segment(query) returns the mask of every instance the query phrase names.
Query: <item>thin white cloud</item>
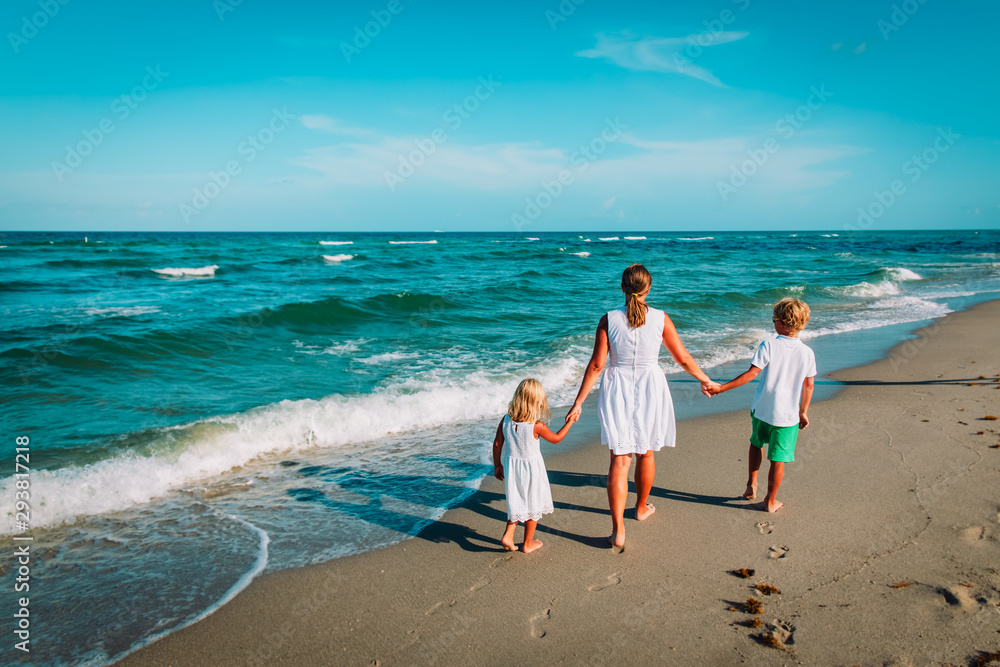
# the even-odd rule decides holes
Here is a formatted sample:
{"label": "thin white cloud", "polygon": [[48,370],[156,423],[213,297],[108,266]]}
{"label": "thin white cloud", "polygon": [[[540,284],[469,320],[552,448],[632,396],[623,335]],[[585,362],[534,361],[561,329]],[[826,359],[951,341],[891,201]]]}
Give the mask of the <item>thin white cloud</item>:
{"label": "thin white cloud", "polygon": [[375,133],[364,128],[354,127],[345,125],[336,119],[326,115],[303,115],[298,118],[303,126],[308,129],[319,130],[344,136],[373,138]]}
{"label": "thin white cloud", "polygon": [[582,57],[606,59],[623,68],[638,71],[648,71],[676,73],[692,77],[720,87],[726,87],[714,74],[705,68],[695,64],[692,60],[706,48],[740,40],[748,36],[748,32],[727,31],[689,35],[685,37],[668,38],[652,37],[639,37],[626,31],[619,33],[598,33],[596,46],[592,49],[581,51],[575,54]]}

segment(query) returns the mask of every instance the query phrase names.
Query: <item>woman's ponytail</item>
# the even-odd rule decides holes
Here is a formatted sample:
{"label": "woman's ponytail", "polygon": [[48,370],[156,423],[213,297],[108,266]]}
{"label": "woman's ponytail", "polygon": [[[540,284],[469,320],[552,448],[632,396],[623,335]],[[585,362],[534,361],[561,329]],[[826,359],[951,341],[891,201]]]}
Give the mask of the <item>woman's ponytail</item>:
{"label": "woman's ponytail", "polygon": [[626,313],[630,328],[637,328],[644,325],[648,306],[639,300],[638,296],[647,292],[651,286],[651,275],[642,264],[634,264],[623,270],[621,286],[626,295]]}

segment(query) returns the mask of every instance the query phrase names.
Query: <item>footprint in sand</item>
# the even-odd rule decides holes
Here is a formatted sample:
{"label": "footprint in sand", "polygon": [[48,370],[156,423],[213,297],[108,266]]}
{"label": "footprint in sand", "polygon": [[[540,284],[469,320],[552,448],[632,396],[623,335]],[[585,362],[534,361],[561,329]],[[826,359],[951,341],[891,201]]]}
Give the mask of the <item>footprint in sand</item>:
{"label": "footprint in sand", "polygon": [[449,608],[457,604],[457,601],[451,601],[449,602],[443,601],[436,604],[430,609],[424,613],[428,616],[432,615],[444,608]]}
{"label": "footprint in sand", "polygon": [[985,531],[984,527],[978,526],[974,526],[959,530],[959,536],[964,540],[972,542],[978,541],[983,539],[985,535]]}
{"label": "footprint in sand", "polygon": [[970,588],[962,585],[956,585],[945,588],[938,589],[938,593],[942,595],[947,603],[952,606],[961,608],[964,611],[973,611],[979,608],[979,603],[974,599]]}
{"label": "footprint in sand", "polygon": [[784,546],[772,546],[769,550],[769,558],[773,559],[777,559],[784,558],[789,551],[788,547]]}
{"label": "footprint in sand", "polygon": [[765,535],[773,533],[773,523],[765,521],[759,521],[756,525],[761,534]]}
{"label": "footprint in sand", "polygon": [[474,584],[470,588],[470,592],[476,592],[489,584],[491,580],[488,578],[483,578],[483,579]]}
{"label": "footprint in sand", "polygon": [[502,556],[497,558],[490,564],[489,568],[496,568],[501,566],[504,562],[508,561],[514,557],[513,553]]}
{"label": "footprint in sand", "polygon": [[621,575],[621,571],[608,576],[606,581],[589,586],[587,590],[591,592],[598,592],[613,586],[620,584],[622,580]]}
{"label": "footprint in sand", "polygon": [[794,639],[795,625],[776,619],[766,624],[767,630],[784,645],[794,645]]}
{"label": "footprint in sand", "polygon": [[546,634],[544,627],[546,623],[551,617],[551,608],[548,608],[529,619],[530,630],[531,636],[537,639],[543,638]]}

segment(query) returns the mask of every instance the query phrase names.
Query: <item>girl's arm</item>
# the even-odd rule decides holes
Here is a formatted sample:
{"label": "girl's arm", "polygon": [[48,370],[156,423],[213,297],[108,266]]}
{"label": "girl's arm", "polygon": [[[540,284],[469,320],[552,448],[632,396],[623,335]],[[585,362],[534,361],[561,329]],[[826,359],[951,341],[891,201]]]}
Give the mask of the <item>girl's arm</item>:
{"label": "girl's arm", "polygon": [[503,434],[503,420],[502,418],[497,428],[493,445],[494,477],[499,480],[504,480],[504,472],[501,460],[501,454],[503,445],[505,441]]}
{"label": "girl's arm", "polygon": [[672,322],[668,316],[664,313],[664,328],[662,338],[663,343],[675,361],[687,372],[701,383],[703,392],[708,393],[710,387],[717,386],[701,369],[682,343]]}
{"label": "girl's arm", "polygon": [[713,396],[718,394],[744,385],[754,380],[762,370],[755,366],[751,365],[747,371],[730,381],[722,385],[716,385],[708,388],[708,392]]}
{"label": "girl's arm", "polygon": [[814,377],[806,377],[803,383],[803,387],[799,413],[800,417],[799,430],[807,428],[810,422],[807,413],[812,397],[814,386]]}
{"label": "girl's arm", "polygon": [[554,444],[561,442],[568,433],[572,425],[576,420],[574,419],[564,424],[558,433],[553,433],[549,427],[541,421],[537,421],[534,427],[533,432],[536,438],[541,438]]}
{"label": "girl's arm", "polygon": [[594,347],[591,358],[587,365],[585,373],[580,389],[573,405],[565,420],[567,424],[578,419],[582,412],[582,406],[584,399],[588,396],[605,365],[609,349],[607,315],[603,315],[599,323],[596,334]]}

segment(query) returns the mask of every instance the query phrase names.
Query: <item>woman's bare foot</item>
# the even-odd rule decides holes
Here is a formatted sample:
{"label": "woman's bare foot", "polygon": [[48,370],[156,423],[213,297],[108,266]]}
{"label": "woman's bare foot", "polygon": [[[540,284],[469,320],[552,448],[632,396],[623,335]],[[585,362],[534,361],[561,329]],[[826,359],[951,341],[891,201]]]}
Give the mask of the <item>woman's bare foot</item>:
{"label": "woman's bare foot", "polygon": [[611,548],[614,553],[622,553],[624,550],[624,546],[625,542],[623,536],[620,540],[616,534],[613,534],[606,539]]}
{"label": "woman's bare foot", "polygon": [[509,524],[501,540],[502,547],[507,551],[517,551],[518,549],[514,542],[514,533],[517,524]]}
{"label": "woman's bare foot", "polygon": [[756,484],[748,484],[746,489],[742,497],[749,500],[755,500],[757,488]]}
{"label": "woman's bare foot", "polygon": [[656,511],[656,509],[652,504],[646,503],[644,507],[636,507],[636,518],[638,521],[642,521],[646,519]]}
{"label": "woman's bare foot", "polygon": [[523,544],[522,549],[525,554],[530,553],[542,547],[543,543],[537,540],[532,540]]}
{"label": "woman's bare foot", "polygon": [[783,502],[778,501],[765,502],[767,512],[771,513],[775,512],[783,506]]}

